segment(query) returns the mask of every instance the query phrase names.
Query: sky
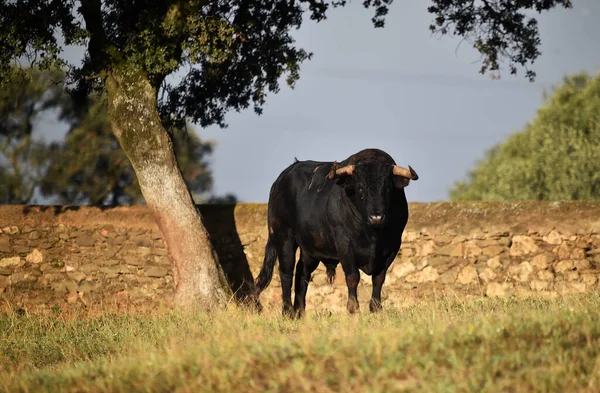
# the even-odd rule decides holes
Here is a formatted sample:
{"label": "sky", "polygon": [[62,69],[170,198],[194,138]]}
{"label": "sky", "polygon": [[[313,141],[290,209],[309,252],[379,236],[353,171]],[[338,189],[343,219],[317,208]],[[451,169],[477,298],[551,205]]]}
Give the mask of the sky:
{"label": "sky", "polygon": [[[533,66],[537,74],[536,82],[529,82],[521,68],[515,77],[504,70],[499,81],[479,73],[479,54],[466,42],[461,43],[459,38],[433,36],[428,29],[432,16],[426,11],[430,3],[419,0],[402,0],[393,2],[384,29],[374,29],[371,20],[373,10],[367,10],[356,0],[341,9],[332,10],[327,20],[321,23],[307,22],[294,35],[299,46],[313,53],[314,57],[301,66],[301,77],[293,90],[284,85],[279,93],[269,96],[262,115],[258,116],[250,109],[239,113],[233,112],[226,117],[229,128],[195,128],[201,138],[218,142],[210,160],[215,179],[214,194],[234,193],[241,202],[267,202],[270,188],[279,173],[297,158],[303,160],[340,161],[365,148],[378,148],[390,153],[398,165],[414,167],[420,178],[406,189],[408,202],[431,202],[448,200],[448,191],[456,181],[464,178],[489,148],[498,143],[533,119],[542,101],[542,92],[560,83],[565,75],[586,70],[592,73],[600,71],[600,55],[596,37],[600,37],[600,0],[574,0],[572,10],[557,8],[538,16],[543,52]],[[49,136],[60,134],[60,125],[50,123],[46,130]],[[81,51],[75,50],[68,55],[73,58],[80,56]]]}

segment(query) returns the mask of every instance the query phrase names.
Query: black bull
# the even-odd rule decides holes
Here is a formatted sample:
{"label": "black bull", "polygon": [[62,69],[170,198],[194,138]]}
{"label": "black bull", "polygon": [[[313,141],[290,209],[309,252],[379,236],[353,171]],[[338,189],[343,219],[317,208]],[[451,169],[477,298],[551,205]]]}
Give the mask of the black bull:
{"label": "black bull", "polygon": [[[408,219],[408,207],[404,190],[411,180],[417,180],[418,176],[412,168],[407,169],[396,165],[391,156],[379,149],[365,149],[340,162],[296,161],[282,172],[271,187],[268,205],[268,225],[269,235],[265,250],[264,264],[256,280],[254,299],[260,307],[258,296],[269,284],[272,278],[275,261],[279,259],[279,271],[282,289],[283,314],[287,316],[303,316],[305,309],[305,299],[311,275],[321,261],[326,266],[328,278],[332,282],[337,264],[341,261],[348,290],[347,310],[354,314],[358,309],[357,288],[360,277],[359,269],[372,277],[373,289],[369,306],[372,313],[381,309],[381,291],[387,270],[396,256],[400,247],[402,234]],[[290,302],[294,265],[296,269],[294,305]],[[295,253],[300,247],[300,259],[295,263]]]}

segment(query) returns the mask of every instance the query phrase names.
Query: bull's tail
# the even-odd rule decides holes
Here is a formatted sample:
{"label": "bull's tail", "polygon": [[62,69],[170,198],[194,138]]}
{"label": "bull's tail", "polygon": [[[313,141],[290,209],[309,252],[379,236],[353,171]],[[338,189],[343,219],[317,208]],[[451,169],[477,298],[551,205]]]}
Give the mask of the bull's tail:
{"label": "bull's tail", "polygon": [[336,273],[336,266],[334,265],[326,265],[326,269],[327,281],[328,281],[330,285],[332,285],[335,279]]}
{"label": "bull's tail", "polygon": [[272,243],[270,236],[265,247],[265,253],[263,265],[259,274],[255,281],[255,296],[258,297],[263,290],[270,284],[273,274],[275,263],[277,259],[277,255],[275,247]]}

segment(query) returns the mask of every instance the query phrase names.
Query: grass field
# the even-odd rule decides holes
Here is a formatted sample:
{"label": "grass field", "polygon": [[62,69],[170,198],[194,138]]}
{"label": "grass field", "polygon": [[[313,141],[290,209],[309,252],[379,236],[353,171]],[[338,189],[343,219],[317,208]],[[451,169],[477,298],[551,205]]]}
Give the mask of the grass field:
{"label": "grass field", "polygon": [[0,391],[17,392],[286,392],[600,392],[600,299],[595,294],[556,299],[487,299],[468,301],[446,298],[403,309],[385,311],[375,316],[366,312],[354,317],[343,314],[330,315],[309,313],[303,321],[283,320],[277,310],[256,316],[233,308],[208,315],[201,312],[183,314],[171,311],[137,312],[126,314],[104,313],[100,315],[62,314],[57,309],[47,315],[29,315],[15,312],[0,316]]}

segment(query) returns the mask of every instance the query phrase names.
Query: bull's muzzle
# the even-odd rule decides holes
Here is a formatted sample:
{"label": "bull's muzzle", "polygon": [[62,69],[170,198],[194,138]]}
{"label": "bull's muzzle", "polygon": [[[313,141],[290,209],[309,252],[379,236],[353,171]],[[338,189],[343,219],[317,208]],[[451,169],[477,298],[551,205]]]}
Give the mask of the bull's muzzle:
{"label": "bull's muzzle", "polygon": [[375,226],[380,226],[384,224],[385,216],[386,215],[381,215],[378,214],[374,215],[369,215],[368,220],[370,225]]}

